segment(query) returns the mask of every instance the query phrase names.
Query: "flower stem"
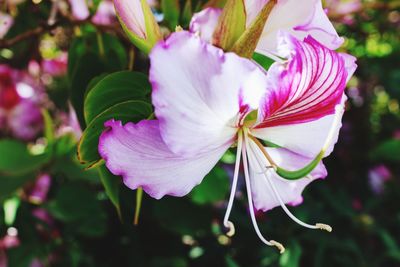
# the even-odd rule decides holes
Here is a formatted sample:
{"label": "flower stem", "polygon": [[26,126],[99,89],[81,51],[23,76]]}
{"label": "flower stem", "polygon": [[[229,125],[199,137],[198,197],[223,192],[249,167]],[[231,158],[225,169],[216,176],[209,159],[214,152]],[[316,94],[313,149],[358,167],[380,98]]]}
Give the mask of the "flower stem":
{"label": "flower stem", "polygon": [[139,187],[136,192],[136,205],[134,219],[134,225],[138,225],[139,221],[140,212],[141,208],[143,193],[143,189],[140,187]]}

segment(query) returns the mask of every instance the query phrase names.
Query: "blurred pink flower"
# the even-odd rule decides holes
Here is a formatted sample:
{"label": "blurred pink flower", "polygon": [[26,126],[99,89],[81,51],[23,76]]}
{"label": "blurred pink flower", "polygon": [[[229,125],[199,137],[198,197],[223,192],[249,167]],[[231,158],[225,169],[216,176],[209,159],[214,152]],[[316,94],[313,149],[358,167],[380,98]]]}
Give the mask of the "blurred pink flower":
{"label": "blurred pink flower", "polygon": [[30,267],[44,267],[43,263],[38,259],[36,258],[34,259],[33,259],[29,266]]}
{"label": "blurred pink flower", "polygon": [[51,226],[54,224],[54,220],[48,212],[48,211],[42,208],[37,208],[32,211],[32,215],[36,218],[46,223]]}
{"label": "blurred pink flower", "polygon": [[[95,15],[91,18],[92,22],[97,24],[104,25],[108,25],[117,22],[117,19],[113,3],[111,0],[104,0],[100,2]],[[90,14],[88,4],[86,0],[69,0],[73,17],[78,20],[85,20],[89,18]]]}
{"label": "blurred pink flower", "polygon": [[354,23],[354,17],[353,15],[361,9],[362,5],[361,0],[325,0],[325,4],[328,16],[330,17],[334,20],[342,23],[350,25]]}
{"label": "blurred pink flower", "polygon": [[[13,232],[12,234],[8,233],[1,239],[0,240],[0,267],[6,267],[8,266],[8,262],[7,257],[6,250],[16,247],[20,245],[20,242],[17,235],[17,231],[15,234]],[[13,228],[14,230],[16,229],[14,228]]]}
{"label": "blurred pink flower", "polygon": [[13,23],[13,17],[6,13],[0,12],[0,39],[5,38],[3,37],[7,34]]}
{"label": "blurred pink flower", "polygon": [[46,200],[48,192],[50,188],[51,184],[51,178],[49,174],[42,174],[37,177],[37,178],[33,186],[29,191],[28,196],[29,201],[35,204],[40,204],[44,202]]}
{"label": "blurred pink flower", "polygon": [[1,128],[0,130],[8,132],[13,136],[19,139],[27,141],[32,140],[41,130],[43,126],[43,121],[39,105],[36,101],[38,100],[35,94],[35,87],[36,83],[27,74],[17,70],[12,69],[5,65],[0,65],[0,124]]}
{"label": "blurred pink flower", "polygon": [[57,136],[61,136],[68,133],[72,133],[78,141],[82,134],[82,131],[75,111],[73,107],[69,103],[69,111],[68,113],[64,112],[58,115],[61,119],[62,123],[58,130],[57,131]]}
{"label": "blurred pink flower", "polygon": [[93,22],[97,24],[103,25],[107,25],[112,24],[117,22],[117,19],[114,7],[113,2],[108,0],[105,0],[100,3],[96,13],[92,19]]}
{"label": "blurred pink flower", "polygon": [[368,176],[369,184],[371,189],[375,194],[379,195],[383,193],[384,191],[384,187],[386,182],[391,179],[392,175],[390,171],[386,166],[382,164],[375,167],[370,170],[369,169]]}
{"label": "blurred pink flower", "polygon": [[89,11],[86,0],[69,0],[70,6],[71,4],[71,9],[73,17],[78,20],[84,20],[88,18],[90,14]]}
{"label": "blurred pink flower", "polygon": [[43,72],[52,76],[62,76],[66,74],[67,70],[68,61],[68,57],[67,53],[64,53],[60,54],[57,58],[51,59],[46,59],[42,61],[41,66]]}

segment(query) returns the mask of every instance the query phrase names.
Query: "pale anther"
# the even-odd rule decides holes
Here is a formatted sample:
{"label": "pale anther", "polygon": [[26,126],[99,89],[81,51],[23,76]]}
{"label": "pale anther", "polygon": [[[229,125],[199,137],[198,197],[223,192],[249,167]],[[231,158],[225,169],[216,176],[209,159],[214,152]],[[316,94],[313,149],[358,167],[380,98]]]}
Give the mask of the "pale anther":
{"label": "pale anther", "polygon": [[316,223],[315,226],[319,229],[324,230],[328,232],[332,232],[332,227],[329,225],[321,223]]}
{"label": "pale anther", "polygon": [[270,240],[269,243],[274,246],[277,247],[281,255],[282,254],[285,252],[285,247],[280,243],[274,240]]}
{"label": "pale anther", "polygon": [[227,233],[225,234],[229,237],[232,237],[235,233],[235,228],[234,224],[230,221],[227,221],[226,225],[224,226],[229,229]]}

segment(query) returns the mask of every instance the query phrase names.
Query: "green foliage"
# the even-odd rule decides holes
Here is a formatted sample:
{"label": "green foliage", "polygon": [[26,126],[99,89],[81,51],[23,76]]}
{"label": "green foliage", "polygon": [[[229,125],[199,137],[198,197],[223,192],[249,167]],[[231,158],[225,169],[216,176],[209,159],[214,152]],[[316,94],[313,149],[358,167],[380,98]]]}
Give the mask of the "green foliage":
{"label": "green foliage", "polygon": [[253,55],[252,59],[265,69],[267,71],[274,62],[271,58],[265,56],[259,53],[255,52]]}
{"label": "green foliage", "polygon": [[78,184],[72,183],[60,188],[56,194],[54,199],[48,203],[47,208],[51,215],[57,219],[67,224],[69,228],[68,230],[90,237],[101,236],[106,231],[106,215],[101,206],[101,204],[98,200],[95,193],[90,190],[86,189]]}
{"label": "green foliage", "polygon": [[392,162],[400,162],[400,140],[396,139],[392,139],[394,140],[388,140],[378,145],[371,153],[372,158],[376,160],[380,160]]}
{"label": "green foliage", "polygon": [[92,78],[103,73],[107,73],[117,71],[125,68],[127,64],[127,55],[120,42],[120,41],[113,36],[105,34],[100,34],[90,33],[82,37],[76,38],[69,49],[68,74],[70,85],[70,100],[77,113],[78,119],[83,129],[86,126],[83,113],[83,105],[87,87]]}
{"label": "green foliage", "polygon": [[164,14],[164,19],[168,25],[170,29],[175,29],[175,27],[179,25],[180,7],[180,5],[179,0],[162,0],[161,2],[162,10]]}
{"label": "green foliage", "polygon": [[131,100],[138,100],[149,101],[151,86],[148,81],[148,78],[143,74],[136,72],[123,71],[121,72],[113,73],[100,80],[98,80],[96,84],[91,86],[85,98],[84,111],[85,121],[88,125],[93,119],[106,110],[117,104]]}
{"label": "green foliage", "polygon": [[30,151],[28,149],[24,143],[14,140],[8,139],[0,140],[0,155],[2,155],[0,158],[0,174],[5,175],[24,175],[36,170],[49,161],[49,154],[45,152],[40,154],[35,155]]}
{"label": "green foliage", "polygon": [[194,188],[190,195],[191,200],[195,203],[200,205],[205,204],[211,204],[220,201],[224,200],[227,196],[230,188],[229,178],[225,170],[219,167],[215,167],[204,179],[201,184]]}

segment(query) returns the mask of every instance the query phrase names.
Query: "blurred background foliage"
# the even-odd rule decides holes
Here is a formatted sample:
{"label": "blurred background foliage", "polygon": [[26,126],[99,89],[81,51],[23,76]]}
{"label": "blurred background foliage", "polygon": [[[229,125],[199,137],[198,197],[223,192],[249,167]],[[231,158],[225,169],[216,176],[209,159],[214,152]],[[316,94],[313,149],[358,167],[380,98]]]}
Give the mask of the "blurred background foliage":
{"label": "blurred background foliage", "polygon": [[[261,230],[267,236],[283,242],[288,250],[283,255],[259,242],[250,222],[243,188],[238,192],[232,218],[236,225],[236,236],[227,238],[221,222],[226,205],[235,154],[226,154],[221,162],[189,196],[182,198],[166,197],[158,201],[127,188],[103,166],[94,147],[104,121],[114,116],[126,121],[136,121],[149,117],[152,112],[149,102],[150,87],[144,75],[148,69],[146,58],[133,48],[124,36],[117,21],[110,15],[106,21],[95,19],[106,0],[93,0],[83,17],[73,10],[73,1],[26,0],[1,2],[1,10],[12,15],[14,23],[0,44],[0,63],[28,74],[44,88],[38,101],[43,119],[41,129],[29,138],[19,138],[3,125],[0,132],[0,266],[21,267],[56,266],[111,266],[176,267],[203,266],[250,267],[275,266],[286,267],[309,266],[400,266],[400,0],[323,0],[337,31],[346,39],[342,50],[356,56],[359,66],[347,89],[348,102],[339,141],[333,154],[325,160],[330,175],[323,181],[316,181],[305,189],[303,205],[290,209],[304,221],[323,221],[333,226],[333,233],[307,230],[293,223],[280,208],[257,215]],[[211,5],[221,1],[164,0],[152,3],[155,14],[166,34],[178,24],[187,27],[193,12],[200,10],[203,4]],[[46,23],[52,18],[56,1],[61,7],[53,23]],[[116,92],[126,97],[116,101],[109,95]],[[108,91],[107,79],[113,79],[113,91]],[[46,71],[45,62],[59,62]],[[139,224],[133,224],[140,209]],[[78,147],[81,130],[85,130]]]}

